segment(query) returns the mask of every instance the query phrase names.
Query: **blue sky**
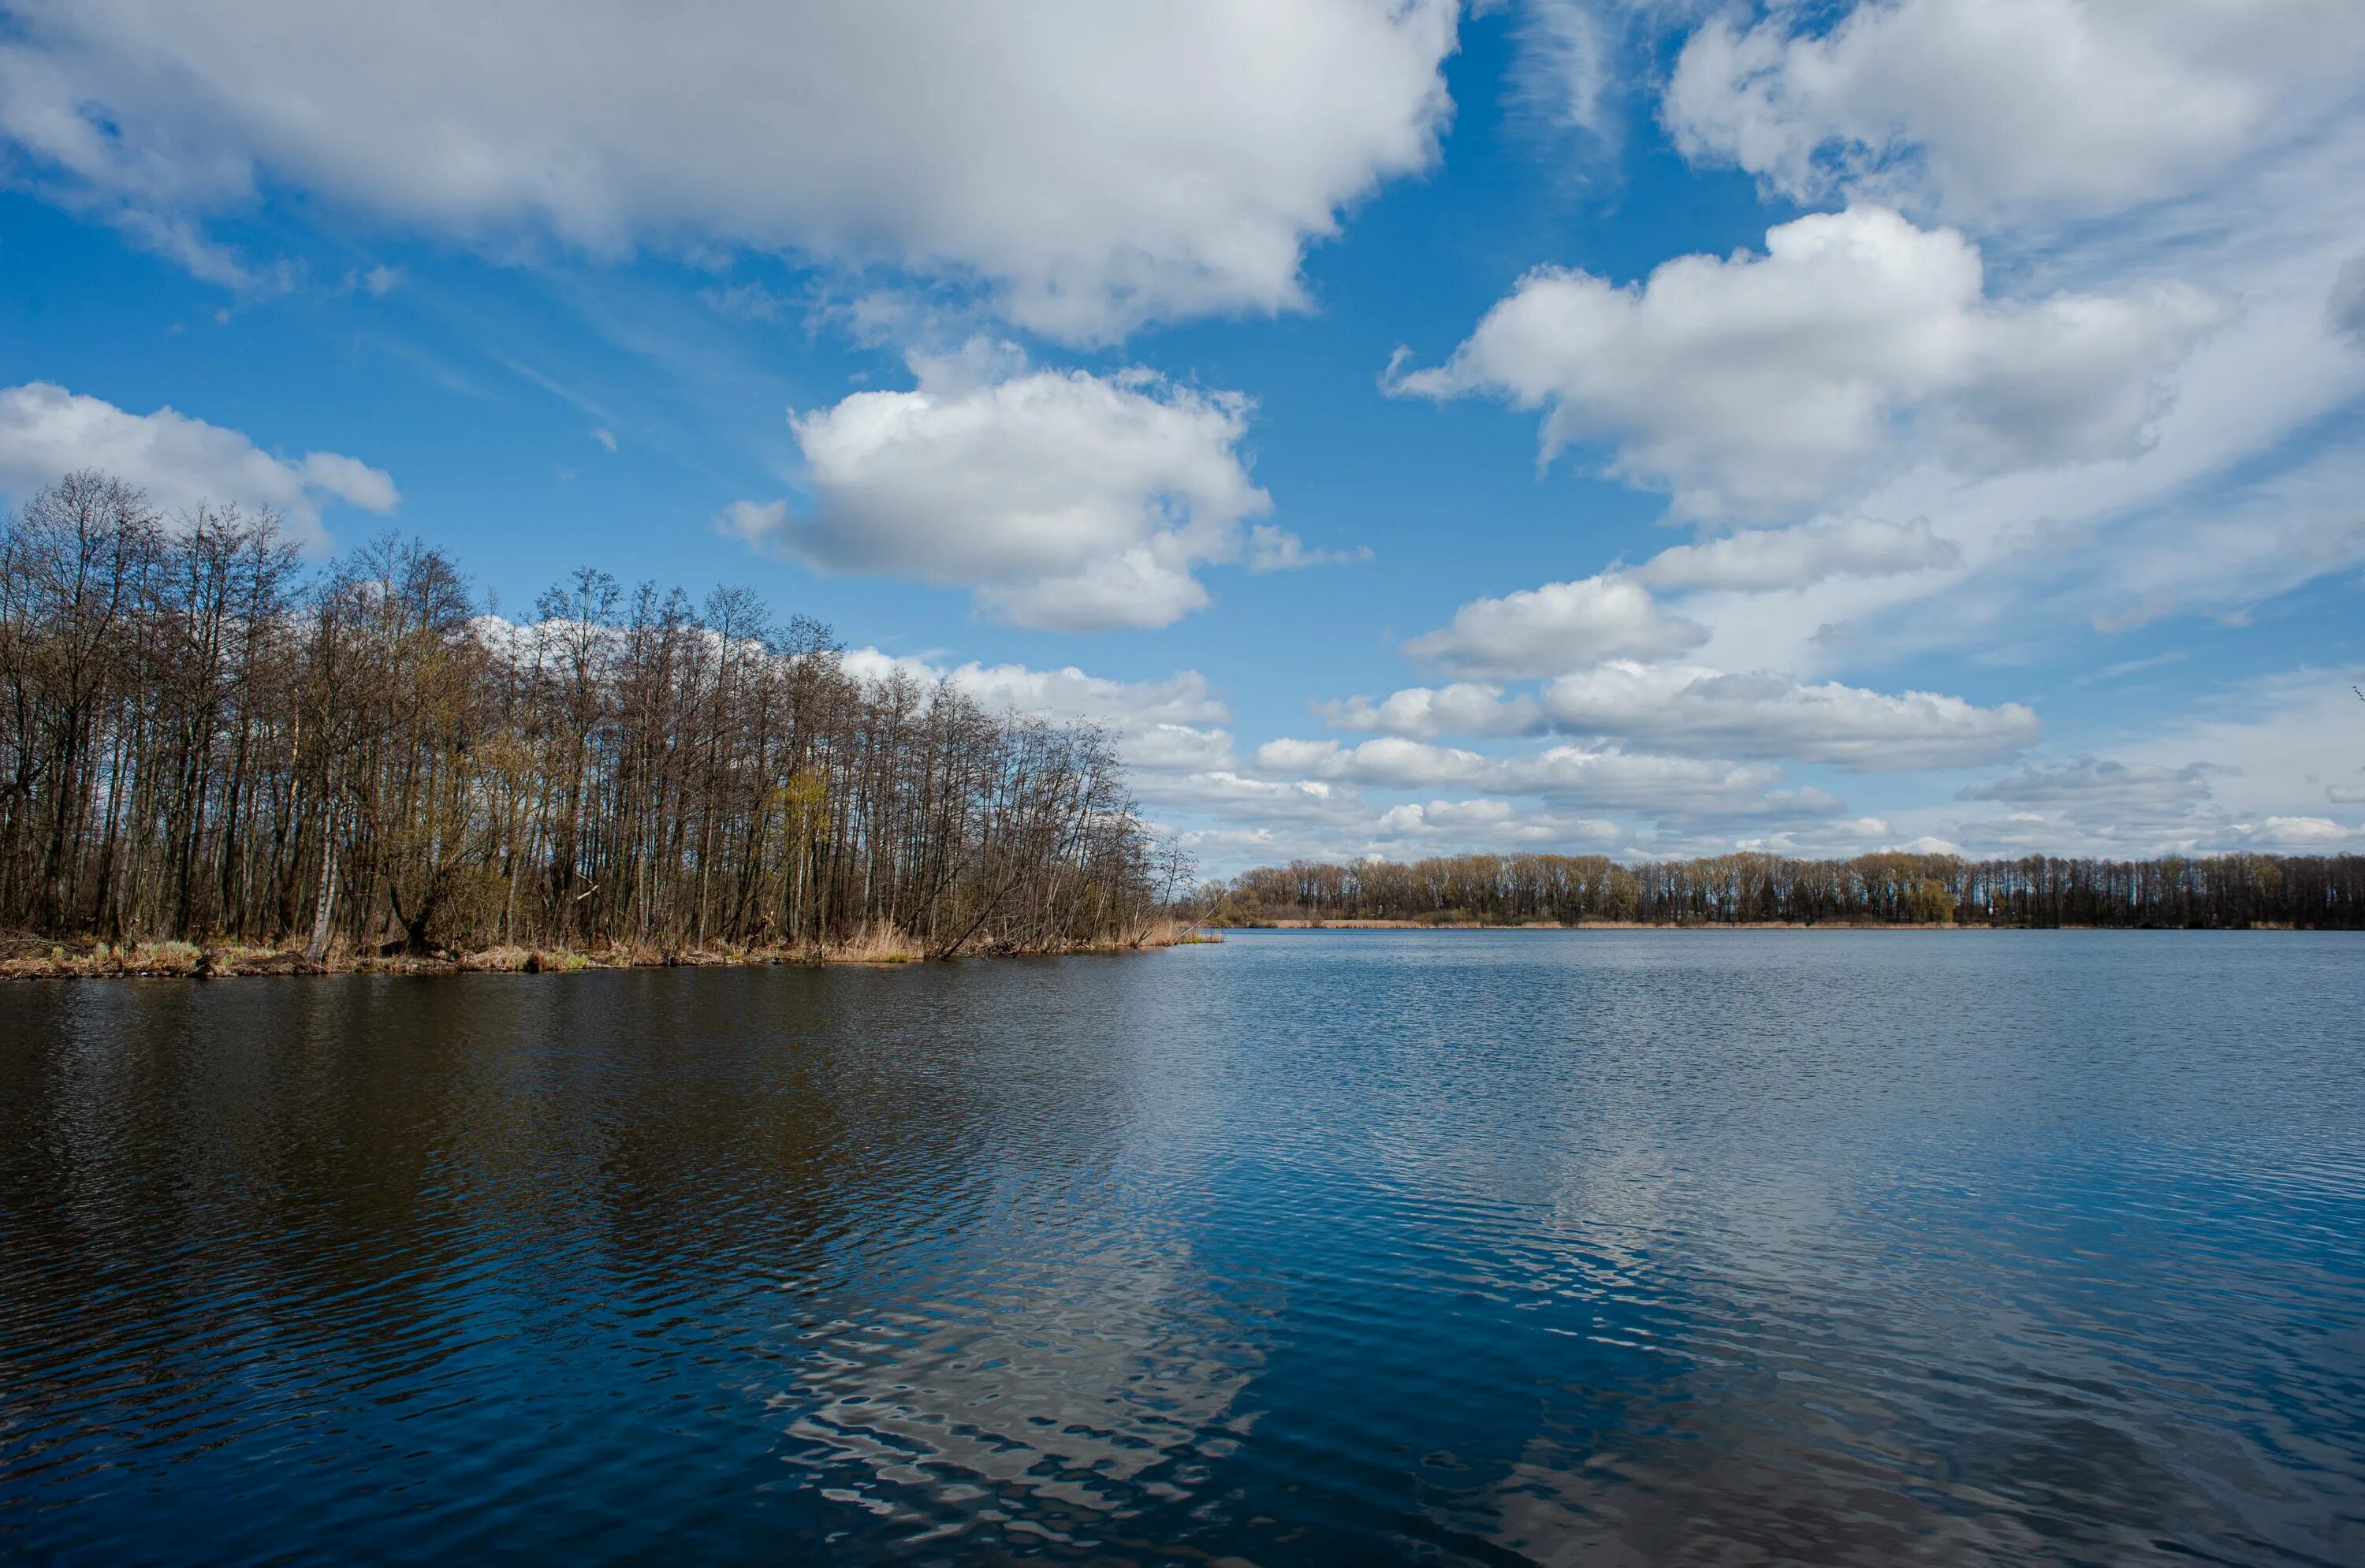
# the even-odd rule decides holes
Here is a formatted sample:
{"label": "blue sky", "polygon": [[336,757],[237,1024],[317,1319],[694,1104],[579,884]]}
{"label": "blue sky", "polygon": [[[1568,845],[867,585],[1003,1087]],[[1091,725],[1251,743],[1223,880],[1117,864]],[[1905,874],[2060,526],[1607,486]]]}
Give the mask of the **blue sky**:
{"label": "blue sky", "polygon": [[1904,0],[1811,6],[1539,0],[1466,10],[1434,0],[1001,7],[419,4],[403,9],[234,0],[198,17],[167,0],[0,2],[0,492],[18,498],[73,465],[114,468],[169,510],[208,498],[277,508],[317,554],[395,527],[448,547],[508,615],[577,562],[692,588],[739,581],[832,624],[865,668],[899,661],[1011,704],[1118,725],[1147,810],[1220,872],[1284,857],[1532,848],[1653,856],[1760,846],[1818,854],[1914,845],[1983,853],[2353,849],[2365,843],[2365,722],[2357,612],[2365,580],[2365,11],[2306,0]]}

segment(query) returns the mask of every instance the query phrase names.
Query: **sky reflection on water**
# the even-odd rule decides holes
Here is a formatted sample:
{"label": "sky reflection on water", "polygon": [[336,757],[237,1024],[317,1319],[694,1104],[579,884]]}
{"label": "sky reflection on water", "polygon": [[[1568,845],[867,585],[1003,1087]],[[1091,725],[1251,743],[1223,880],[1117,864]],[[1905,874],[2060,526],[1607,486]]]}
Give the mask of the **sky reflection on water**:
{"label": "sky reflection on water", "polygon": [[2365,941],[2313,934],[1279,933],[1160,955],[912,969],[13,986],[0,1007],[0,1555],[88,1562],[447,1557],[1163,1561],[1652,1563],[2365,1560],[2365,1094],[2357,1068]]}

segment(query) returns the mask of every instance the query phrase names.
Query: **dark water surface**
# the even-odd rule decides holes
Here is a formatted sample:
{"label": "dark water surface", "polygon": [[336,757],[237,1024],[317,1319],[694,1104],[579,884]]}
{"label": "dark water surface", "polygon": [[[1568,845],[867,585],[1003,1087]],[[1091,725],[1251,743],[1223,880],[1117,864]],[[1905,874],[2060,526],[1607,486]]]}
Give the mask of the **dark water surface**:
{"label": "dark water surface", "polygon": [[2365,1562],[2365,938],[2330,934],[1717,933],[1273,934],[1143,957],[843,970],[18,984],[0,990],[0,1556],[39,1561],[999,1561],[1512,1563]]}

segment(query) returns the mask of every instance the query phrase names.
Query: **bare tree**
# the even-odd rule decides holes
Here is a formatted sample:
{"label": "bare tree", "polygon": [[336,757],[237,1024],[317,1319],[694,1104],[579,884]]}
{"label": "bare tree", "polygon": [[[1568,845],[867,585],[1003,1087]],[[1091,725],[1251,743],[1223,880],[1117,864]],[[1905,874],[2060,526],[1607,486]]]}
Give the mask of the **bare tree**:
{"label": "bare tree", "polygon": [[950,688],[851,677],[827,628],[801,616],[780,622],[746,588],[717,588],[701,606],[653,584],[626,594],[609,574],[585,566],[539,598],[533,620],[514,624],[483,611],[451,558],[414,540],[378,539],[304,584],[275,517],[213,506],[159,520],[134,489],[84,473],[47,489],[0,524],[0,923],[52,935],[300,941],[316,959],[337,948],[413,953],[499,943],[817,947],[889,931],[931,954],[1123,941],[1188,872],[1160,874],[1104,733],[989,711]]}

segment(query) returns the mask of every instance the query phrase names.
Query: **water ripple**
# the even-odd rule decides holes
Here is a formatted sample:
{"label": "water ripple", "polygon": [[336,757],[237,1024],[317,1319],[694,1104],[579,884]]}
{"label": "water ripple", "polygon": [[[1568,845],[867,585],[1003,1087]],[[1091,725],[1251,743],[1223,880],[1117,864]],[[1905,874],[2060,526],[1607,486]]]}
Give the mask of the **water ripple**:
{"label": "water ripple", "polygon": [[71,1562],[510,1559],[1712,1564],[2365,1561],[2365,940],[2327,934],[1306,934],[1141,957],[853,971],[639,971],[576,976],[21,985],[0,991],[0,1556]]}

